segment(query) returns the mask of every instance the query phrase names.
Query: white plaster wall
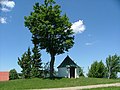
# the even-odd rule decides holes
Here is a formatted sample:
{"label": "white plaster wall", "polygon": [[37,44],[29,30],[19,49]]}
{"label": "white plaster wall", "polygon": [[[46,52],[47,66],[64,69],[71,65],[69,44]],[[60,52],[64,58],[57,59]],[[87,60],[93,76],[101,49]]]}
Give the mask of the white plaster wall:
{"label": "white plaster wall", "polygon": [[58,68],[58,77],[68,77],[68,71],[66,67],[61,67],[63,68]]}
{"label": "white plaster wall", "polygon": [[79,68],[75,68],[75,78],[79,78]]}

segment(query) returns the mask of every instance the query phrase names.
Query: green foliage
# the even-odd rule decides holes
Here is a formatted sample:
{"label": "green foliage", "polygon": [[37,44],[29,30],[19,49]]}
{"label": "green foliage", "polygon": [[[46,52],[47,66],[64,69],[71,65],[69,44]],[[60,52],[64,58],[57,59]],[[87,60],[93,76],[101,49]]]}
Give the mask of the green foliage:
{"label": "green foliage", "polygon": [[41,49],[45,49],[47,53],[49,53],[51,57],[50,66],[50,76],[53,77],[54,68],[55,56],[63,53],[71,48],[72,48],[73,44],[74,44],[73,39],[74,41],[73,30],[71,29],[71,25],[72,25],[69,21],[69,20],[65,13],[65,15],[61,15],[61,13],[60,6],[55,4],[55,1],[53,0],[45,0],[44,3],[45,4],[40,5],[37,2],[33,7],[34,12],[31,12],[30,16],[25,17],[25,26],[28,27],[28,28],[32,34],[32,39],[33,43],[37,43]]}
{"label": "green foliage", "polygon": [[79,68],[79,76],[84,76],[84,74],[82,73],[84,73],[82,68],[81,67],[77,67]]}
{"label": "green foliage", "polygon": [[120,56],[114,55],[112,56],[108,56],[110,57],[106,58],[106,62],[107,68],[108,76],[109,80],[111,78],[117,78],[117,73],[120,72]]}
{"label": "green foliage", "polygon": [[41,57],[40,59],[41,55],[38,47],[35,43],[33,50],[31,51],[33,52],[32,59],[32,66],[31,73],[32,77],[41,77],[42,75],[42,66]]}
{"label": "green foliage", "polygon": [[18,75],[16,70],[15,69],[11,69],[13,70],[10,70],[9,75],[9,79],[12,80],[18,79]]}
{"label": "green foliage", "polygon": [[32,55],[29,47],[28,50],[28,51],[23,54],[21,58],[22,59],[18,58],[18,66],[19,64],[22,69],[22,78],[32,78],[33,76],[33,78],[37,77],[41,77],[42,75],[42,67],[41,56],[40,51],[37,45],[35,44],[34,43],[34,47],[32,51],[33,53]]}
{"label": "green foliage", "polygon": [[28,48],[28,51],[23,54],[21,58],[22,59],[18,58],[18,66],[19,64],[22,69],[23,78],[30,78],[31,76],[31,61],[32,61],[30,48]]}
{"label": "green foliage", "polygon": [[106,71],[105,73],[106,69],[102,61],[99,62],[95,61],[91,66],[90,70],[89,68],[88,77],[102,78],[105,77]]}

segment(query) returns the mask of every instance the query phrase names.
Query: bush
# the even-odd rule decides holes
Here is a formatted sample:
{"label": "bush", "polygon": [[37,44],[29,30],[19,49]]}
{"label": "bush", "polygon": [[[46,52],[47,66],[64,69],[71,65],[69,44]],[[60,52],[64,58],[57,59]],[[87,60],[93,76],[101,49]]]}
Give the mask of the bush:
{"label": "bush", "polygon": [[18,79],[18,75],[16,70],[14,69],[10,70],[10,74],[9,72],[10,76],[9,74],[9,79],[12,80]]}
{"label": "bush", "polygon": [[84,73],[82,68],[80,66],[79,68],[79,76],[84,76],[84,74],[82,73]]}

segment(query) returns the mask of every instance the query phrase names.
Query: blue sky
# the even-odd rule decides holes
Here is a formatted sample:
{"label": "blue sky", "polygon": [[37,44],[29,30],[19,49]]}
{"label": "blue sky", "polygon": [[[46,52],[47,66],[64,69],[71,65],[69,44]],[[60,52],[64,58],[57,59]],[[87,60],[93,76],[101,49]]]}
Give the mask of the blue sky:
{"label": "blue sky", "polygon": [[[56,55],[55,68],[63,61],[63,60],[67,55],[67,54],[79,65],[84,68],[84,70],[86,74],[88,70],[88,66],[89,66],[96,60],[98,61],[103,60],[104,64],[107,56],[116,54],[120,55],[120,47],[119,49],[120,43],[119,37],[120,33],[120,1],[118,0],[56,0],[57,4],[61,5],[61,7],[62,13],[66,13],[69,18],[71,23],[73,23],[79,20],[83,20],[85,26],[85,30],[81,33],[77,33],[75,36],[75,42],[74,47],[70,49],[68,53],[67,52],[61,55],[57,56]],[[8,70],[15,68],[19,73],[21,70],[17,63],[18,59],[16,58],[21,57],[21,56],[27,49],[29,47],[33,47],[31,40],[31,34],[28,29],[24,26],[24,16],[28,16],[33,9],[32,9],[35,2],[40,2],[42,4],[43,0],[14,0],[14,7],[8,7],[8,11],[4,11],[0,10],[0,17],[4,17],[7,21],[4,23],[0,23],[0,71],[10,71]],[[50,56],[43,50],[41,51],[42,55],[42,59],[44,63],[45,62],[50,61]]]}

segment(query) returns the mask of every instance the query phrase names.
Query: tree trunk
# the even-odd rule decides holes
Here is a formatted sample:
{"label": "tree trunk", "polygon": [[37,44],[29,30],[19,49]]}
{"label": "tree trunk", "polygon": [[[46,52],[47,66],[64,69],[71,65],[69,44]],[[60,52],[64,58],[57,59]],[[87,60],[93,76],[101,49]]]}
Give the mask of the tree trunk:
{"label": "tree trunk", "polygon": [[108,79],[110,79],[110,72],[108,72]]}
{"label": "tree trunk", "polygon": [[54,74],[54,68],[55,56],[54,54],[51,54],[51,58],[50,65],[50,78],[54,78],[53,72]]}
{"label": "tree trunk", "polygon": [[111,77],[111,68],[109,66],[108,78],[109,80]]}

